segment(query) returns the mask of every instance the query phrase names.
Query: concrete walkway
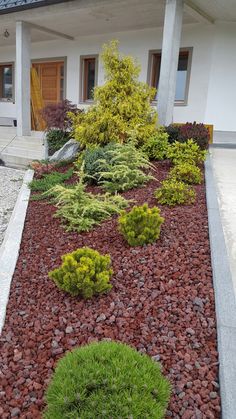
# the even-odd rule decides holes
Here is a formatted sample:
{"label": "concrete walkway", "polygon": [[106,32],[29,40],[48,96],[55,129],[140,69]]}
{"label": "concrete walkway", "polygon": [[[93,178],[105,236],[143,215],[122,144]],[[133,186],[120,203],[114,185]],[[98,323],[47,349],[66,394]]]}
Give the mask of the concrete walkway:
{"label": "concrete walkway", "polygon": [[0,166],[0,248],[3,241],[5,232],[7,228],[11,215],[15,205],[19,191],[20,190],[25,172],[21,170],[12,169]]}
{"label": "concrete walkway", "polygon": [[230,268],[232,276],[234,290],[236,295],[236,149],[220,148],[211,148],[210,152],[212,161],[214,175],[217,188],[219,207],[220,207],[221,219],[226,242],[226,246],[229,258]]}

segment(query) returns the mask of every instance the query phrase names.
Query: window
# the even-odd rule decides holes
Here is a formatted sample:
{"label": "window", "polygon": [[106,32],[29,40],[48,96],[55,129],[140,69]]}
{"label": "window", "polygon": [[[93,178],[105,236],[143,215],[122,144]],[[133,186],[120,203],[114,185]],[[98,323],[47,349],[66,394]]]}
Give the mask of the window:
{"label": "window", "polygon": [[98,57],[96,56],[82,56],[81,59],[81,76],[80,91],[81,93],[80,98],[81,102],[93,101],[94,89],[97,83],[97,77]]}
{"label": "window", "polygon": [[[175,100],[176,104],[187,104],[188,87],[190,74],[191,58],[192,48],[187,48],[189,49],[180,50],[179,56],[177,76],[176,85]],[[148,79],[150,86],[154,87],[158,89],[159,78],[160,74],[161,56],[161,52],[154,51],[150,51],[149,56],[149,72]]]}
{"label": "window", "polygon": [[0,64],[0,100],[12,101],[13,99],[13,65],[11,64]]}

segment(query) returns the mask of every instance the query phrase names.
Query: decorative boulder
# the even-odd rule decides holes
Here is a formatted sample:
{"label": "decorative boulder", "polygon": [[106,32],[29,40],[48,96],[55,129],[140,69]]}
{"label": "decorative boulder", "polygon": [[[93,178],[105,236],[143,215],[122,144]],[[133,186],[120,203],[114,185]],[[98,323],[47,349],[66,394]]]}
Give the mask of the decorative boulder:
{"label": "decorative boulder", "polygon": [[50,161],[54,161],[69,160],[76,156],[80,148],[79,142],[73,139],[70,139],[64,146],[53,154],[49,159]]}

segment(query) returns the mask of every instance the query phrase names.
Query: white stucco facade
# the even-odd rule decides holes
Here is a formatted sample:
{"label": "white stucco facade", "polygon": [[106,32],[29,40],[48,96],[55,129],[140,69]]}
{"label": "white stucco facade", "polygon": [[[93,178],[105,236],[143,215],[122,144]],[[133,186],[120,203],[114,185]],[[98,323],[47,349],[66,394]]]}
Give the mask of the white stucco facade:
{"label": "white stucco facade", "polygon": [[[214,130],[227,131],[236,131],[235,106],[236,88],[235,76],[236,72],[236,23],[224,22],[215,22],[214,24],[198,23],[183,25],[180,47],[192,47],[192,59],[189,84],[187,105],[174,105],[173,122],[202,122],[214,125]],[[140,80],[147,82],[148,70],[148,62],[149,50],[161,50],[163,27],[141,29],[118,32],[110,32],[102,35],[80,36],[72,40],[61,39],[39,42],[31,42],[31,60],[41,59],[64,58],[66,67],[65,78],[65,96],[74,103],[79,104],[80,93],[80,55],[101,54],[102,45],[112,39],[119,39],[121,51],[136,58],[141,65]],[[14,45],[0,47],[0,63],[16,62],[16,50]],[[8,117],[17,118],[16,102],[0,102],[0,117]],[[98,71],[98,85],[104,83],[104,74],[101,61],[99,58]],[[16,84],[13,89],[16,91]]]}

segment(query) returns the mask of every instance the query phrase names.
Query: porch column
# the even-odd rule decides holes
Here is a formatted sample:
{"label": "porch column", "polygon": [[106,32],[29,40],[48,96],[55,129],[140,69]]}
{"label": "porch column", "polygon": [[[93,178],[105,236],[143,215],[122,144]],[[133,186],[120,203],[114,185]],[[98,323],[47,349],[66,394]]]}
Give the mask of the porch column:
{"label": "porch column", "polygon": [[159,85],[157,93],[158,104],[157,104],[159,119],[159,123],[162,125],[169,125],[173,120],[173,112],[175,96],[177,73],[179,53],[181,37],[182,22],[184,2],[183,0],[166,0],[162,47],[161,63]]}
{"label": "porch column", "polygon": [[31,131],[31,117],[30,94],[30,69],[31,65],[30,52],[31,43],[30,34],[30,29],[26,22],[16,22],[16,100],[17,122],[17,135],[20,136],[30,135]]}

